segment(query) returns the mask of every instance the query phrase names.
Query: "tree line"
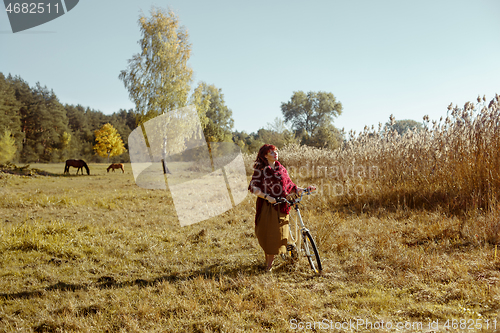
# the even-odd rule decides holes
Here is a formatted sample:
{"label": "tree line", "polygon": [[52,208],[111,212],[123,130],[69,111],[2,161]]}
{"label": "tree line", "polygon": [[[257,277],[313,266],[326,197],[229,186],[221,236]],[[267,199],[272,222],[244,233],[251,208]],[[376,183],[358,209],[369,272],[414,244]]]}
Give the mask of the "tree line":
{"label": "tree line", "polygon": [[[107,158],[97,155],[94,147],[99,143],[95,134],[106,124],[111,124],[123,141],[125,152],[119,156],[112,157],[112,162],[129,162],[128,149],[128,135],[145,119],[135,110],[120,110],[110,115],[106,115],[100,111],[79,105],[62,104],[54,91],[39,83],[31,86],[19,76],[5,75],[0,72],[0,156],[0,164],[10,161],[23,163],[40,162],[60,162],[70,158],[83,159],[90,162],[104,162]],[[294,105],[294,99],[282,105],[282,109],[286,110],[285,119],[291,119],[297,123],[290,128],[282,118],[277,117],[272,123],[268,123],[256,132],[250,133],[233,129],[232,110],[227,107],[222,90],[214,85],[201,82],[193,92],[188,102],[197,105],[198,109],[203,108],[204,119],[201,119],[206,140],[210,142],[233,142],[239,145],[243,153],[254,153],[265,143],[271,143],[280,148],[289,143],[295,143],[334,148],[339,145],[341,137],[338,130],[329,124],[331,132],[324,131],[325,125],[320,123],[321,117],[314,118],[300,115],[307,107]],[[294,96],[299,95],[304,105],[304,93],[295,91]]]}
{"label": "tree line", "polygon": [[[23,163],[40,162],[60,162],[70,158],[77,158],[92,162],[100,162],[106,159],[96,154],[93,148],[96,144],[96,136],[95,132],[105,125],[109,123],[118,131],[126,147],[129,133],[136,127],[135,113],[131,110],[121,109],[111,115],[106,115],[99,111],[79,105],[70,105],[61,103],[54,92],[39,83],[32,87],[19,76],[5,75],[0,72],[0,144],[3,148],[0,154],[0,164],[10,161]],[[129,161],[128,154],[124,153],[112,160],[120,163]],[[14,147],[8,151],[7,147]]]}

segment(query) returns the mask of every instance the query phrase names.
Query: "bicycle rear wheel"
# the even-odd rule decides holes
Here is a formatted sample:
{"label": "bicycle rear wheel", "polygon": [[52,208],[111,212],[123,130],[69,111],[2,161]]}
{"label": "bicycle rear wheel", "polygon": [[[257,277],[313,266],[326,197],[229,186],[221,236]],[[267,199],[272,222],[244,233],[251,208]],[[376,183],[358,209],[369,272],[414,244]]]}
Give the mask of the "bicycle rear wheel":
{"label": "bicycle rear wheel", "polygon": [[307,258],[312,269],[317,273],[321,272],[322,270],[322,266],[318,250],[312,236],[308,230],[304,230],[303,233],[304,251]]}

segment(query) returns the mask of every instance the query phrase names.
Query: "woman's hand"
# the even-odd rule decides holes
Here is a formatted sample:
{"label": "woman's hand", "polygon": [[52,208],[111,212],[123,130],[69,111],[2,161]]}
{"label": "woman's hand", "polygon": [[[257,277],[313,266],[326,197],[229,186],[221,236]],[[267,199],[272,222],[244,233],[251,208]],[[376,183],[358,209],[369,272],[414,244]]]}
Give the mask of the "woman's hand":
{"label": "woman's hand", "polygon": [[268,202],[272,204],[276,203],[276,199],[272,197],[268,196],[267,199]]}
{"label": "woman's hand", "polygon": [[310,187],[309,185],[307,189],[310,193],[311,192],[316,190],[316,187],[312,185]]}
{"label": "woman's hand", "polygon": [[307,188],[303,188],[297,187],[297,191],[296,191],[299,196],[302,192],[304,192],[305,191],[309,193],[313,191],[316,191],[316,186],[312,185],[308,186]]}
{"label": "woman's hand", "polygon": [[305,188],[301,188],[297,187],[296,193],[299,195],[303,192],[305,191],[310,192],[315,191],[316,189],[316,187],[312,185]]}

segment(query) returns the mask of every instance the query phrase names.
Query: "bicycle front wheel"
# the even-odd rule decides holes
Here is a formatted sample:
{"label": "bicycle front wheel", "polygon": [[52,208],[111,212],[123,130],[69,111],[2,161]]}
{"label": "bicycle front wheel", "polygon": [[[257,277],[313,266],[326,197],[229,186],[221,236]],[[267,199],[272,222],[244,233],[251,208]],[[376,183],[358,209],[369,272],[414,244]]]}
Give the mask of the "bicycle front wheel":
{"label": "bicycle front wheel", "polygon": [[318,250],[312,236],[308,230],[304,230],[303,233],[304,251],[306,256],[313,271],[317,273],[321,272],[322,270],[322,266]]}

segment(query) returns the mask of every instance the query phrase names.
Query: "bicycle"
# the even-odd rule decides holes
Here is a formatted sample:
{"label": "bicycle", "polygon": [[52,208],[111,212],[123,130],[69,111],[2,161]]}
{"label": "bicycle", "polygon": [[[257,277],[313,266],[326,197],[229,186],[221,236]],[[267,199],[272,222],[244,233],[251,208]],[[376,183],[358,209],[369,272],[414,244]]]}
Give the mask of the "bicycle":
{"label": "bicycle", "polygon": [[[298,219],[293,219],[295,220],[295,224],[294,228],[290,222],[290,235],[292,240],[296,245],[289,244],[287,247],[287,252],[293,259],[305,256],[308,260],[311,267],[314,272],[319,273],[322,271],[322,264],[316,244],[310,232],[306,227],[302,219],[300,212],[299,204],[304,194],[309,195],[313,193],[311,189],[307,189],[302,192],[300,196],[290,201],[285,198],[280,197],[276,198],[276,202],[274,205],[281,203],[286,203],[295,209]],[[300,238],[302,238],[304,248],[302,249],[300,245]],[[300,231],[298,225],[297,220],[300,222]],[[295,250],[297,253],[293,254]]]}

